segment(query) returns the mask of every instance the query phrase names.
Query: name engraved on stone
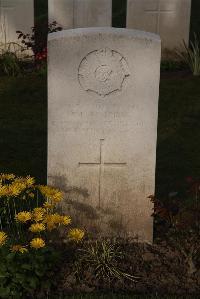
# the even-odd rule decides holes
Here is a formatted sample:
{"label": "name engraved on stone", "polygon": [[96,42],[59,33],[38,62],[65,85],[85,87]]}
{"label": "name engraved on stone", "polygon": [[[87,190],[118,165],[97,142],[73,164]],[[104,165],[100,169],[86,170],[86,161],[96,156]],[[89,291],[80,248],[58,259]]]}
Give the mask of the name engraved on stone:
{"label": "name engraved on stone", "polygon": [[101,193],[102,183],[103,169],[105,166],[116,167],[122,167],[127,165],[127,163],[119,162],[105,162],[104,159],[103,151],[104,139],[100,139],[100,143],[99,158],[99,162],[79,162],[79,166],[98,166],[99,168],[99,172],[98,189],[99,202],[99,206],[100,208],[101,200]]}
{"label": "name engraved on stone", "polygon": [[78,73],[78,79],[81,86],[84,90],[89,92],[93,92],[103,97],[104,97],[112,93],[117,91],[121,91],[123,86],[124,81],[130,74],[128,69],[128,65],[125,58],[121,54],[114,50],[107,48],[96,50],[91,52],[84,57],[81,62],[79,66]]}

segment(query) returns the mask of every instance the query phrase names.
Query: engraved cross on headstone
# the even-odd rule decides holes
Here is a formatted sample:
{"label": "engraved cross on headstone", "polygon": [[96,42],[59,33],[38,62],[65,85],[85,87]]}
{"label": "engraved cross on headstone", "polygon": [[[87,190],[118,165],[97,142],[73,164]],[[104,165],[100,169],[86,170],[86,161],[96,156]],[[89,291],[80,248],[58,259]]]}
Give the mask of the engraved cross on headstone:
{"label": "engraved cross on headstone", "polygon": [[98,190],[99,202],[99,206],[100,208],[101,196],[102,181],[103,171],[104,167],[108,166],[113,167],[111,166],[118,167],[122,167],[127,165],[127,163],[119,162],[105,162],[104,159],[103,151],[104,139],[100,139],[100,143],[99,158],[99,162],[79,162],[79,166],[98,166],[99,168],[99,175]]}
{"label": "engraved cross on headstone", "polygon": [[161,9],[161,0],[158,0],[158,6],[156,10],[145,10],[146,13],[156,14],[157,16],[156,32],[158,34],[159,34],[160,28],[160,20],[161,14],[166,13],[174,13],[174,10],[168,9]]}

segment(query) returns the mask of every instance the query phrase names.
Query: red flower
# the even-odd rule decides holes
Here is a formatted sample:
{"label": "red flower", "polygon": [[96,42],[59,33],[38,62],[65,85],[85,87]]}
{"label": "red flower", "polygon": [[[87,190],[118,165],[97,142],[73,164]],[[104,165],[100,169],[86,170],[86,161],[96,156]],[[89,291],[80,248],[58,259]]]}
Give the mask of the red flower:
{"label": "red flower", "polygon": [[190,176],[189,176],[185,178],[186,182],[189,184],[193,183],[194,181],[192,177]]}

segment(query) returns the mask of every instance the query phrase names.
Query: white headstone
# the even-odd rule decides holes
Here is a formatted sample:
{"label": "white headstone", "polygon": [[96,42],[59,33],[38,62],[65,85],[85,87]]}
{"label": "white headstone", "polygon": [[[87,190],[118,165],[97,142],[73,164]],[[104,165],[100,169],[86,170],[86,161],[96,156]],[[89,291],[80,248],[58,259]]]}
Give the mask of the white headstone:
{"label": "white headstone", "polygon": [[59,186],[66,191],[66,211],[71,207],[70,213],[75,219],[80,221],[80,225],[87,228],[89,233],[94,231],[96,235],[110,235],[133,236],[137,234],[141,240],[152,241],[152,206],[147,197],[154,193],[156,153],[157,122],[160,66],[160,38],[156,35],[133,30],[108,28],[90,28],[84,29],[67,30],[49,35],[48,49],[49,53],[48,82],[48,183]]}
{"label": "white headstone", "polygon": [[184,40],[188,45],[189,37],[190,24],[191,4],[191,0],[128,0],[127,5],[127,28],[137,29],[156,33],[160,35],[162,43],[162,48],[172,50],[175,48],[179,48]]}
{"label": "white headstone", "polygon": [[[34,1],[32,0],[1,0],[0,3],[0,45],[7,43],[13,42],[20,43],[17,37],[16,31],[21,31],[26,34],[31,32],[31,27],[35,26],[34,25]],[[17,49],[17,44],[16,47]]]}
{"label": "white headstone", "polygon": [[64,29],[80,28],[91,27],[98,27],[111,26],[112,22],[112,0],[48,0],[49,10],[49,23],[56,21]]}

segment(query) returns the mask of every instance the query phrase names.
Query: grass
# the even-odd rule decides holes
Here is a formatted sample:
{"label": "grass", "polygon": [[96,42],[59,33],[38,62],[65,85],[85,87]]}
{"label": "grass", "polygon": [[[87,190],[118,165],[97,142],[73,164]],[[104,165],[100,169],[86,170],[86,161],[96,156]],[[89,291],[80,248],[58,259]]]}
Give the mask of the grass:
{"label": "grass", "polygon": [[29,174],[34,176],[41,182],[46,182],[46,131],[47,113],[46,78],[36,75],[27,75],[29,76],[16,78],[1,77],[0,84],[0,137],[0,172],[13,172],[19,175],[25,175]]}
{"label": "grass", "polygon": [[159,112],[158,127],[157,167],[156,176],[156,190],[158,195],[163,195],[168,193],[171,191],[177,191],[184,187],[185,183],[184,181],[185,177],[190,176],[198,177],[200,174],[200,157],[199,153],[200,149],[200,123],[199,119],[200,111],[200,103],[199,99],[200,89],[200,78],[190,77],[185,77],[181,78],[173,77],[174,78],[161,79],[160,90]]}

